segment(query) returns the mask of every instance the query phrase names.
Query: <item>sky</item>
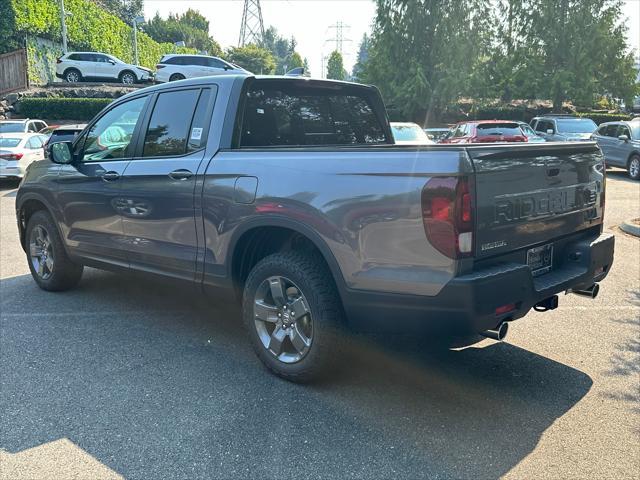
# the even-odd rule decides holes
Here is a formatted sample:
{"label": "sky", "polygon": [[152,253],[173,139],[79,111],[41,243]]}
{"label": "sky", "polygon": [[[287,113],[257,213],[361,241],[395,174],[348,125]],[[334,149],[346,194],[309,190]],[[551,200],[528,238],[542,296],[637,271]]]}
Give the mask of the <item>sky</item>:
{"label": "sky", "polygon": [[[288,37],[294,36],[298,44],[297,49],[302,56],[308,59],[312,75],[319,76],[322,69],[322,58],[328,56],[335,48],[336,29],[330,26],[340,22],[350,27],[343,30],[343,50],[345,67],[349,72],[355,62],[359,43],[364,33],[370,32],[375,13],[375,3],[371,0],[261,0],[263,19],[265,28],[274,25],[281,35]],[[166,18],[169,13],[182,13],[191,7],[199,11],[210,21],[210,33],[224,48],[238,44],[243,5],[243,0],[144,0],[144,16],[149,19],[157,13]],[[625,0],[624,11],[629,29],[628,38],[630,46],[635,49],[636,53],[640,52],[640,0]]]}

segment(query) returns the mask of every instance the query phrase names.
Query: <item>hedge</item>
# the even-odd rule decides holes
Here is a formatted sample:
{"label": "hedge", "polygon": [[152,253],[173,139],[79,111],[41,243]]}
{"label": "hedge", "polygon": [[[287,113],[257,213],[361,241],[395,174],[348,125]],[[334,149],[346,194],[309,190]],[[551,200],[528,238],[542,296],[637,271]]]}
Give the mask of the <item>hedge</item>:
{"label": "hedge", "polygon": [[[89,0],[65,0],[65,10],[71,14],[67,19],[68,42],[72,49],[98,51],[111,54],[127,62],[133,63],[134,59],[132,36],[132,27]],[[0,24],[0,34],[2,38],[15,37],[17,33],[23,35],[34,35],[58,41],[61,37],[60,13],[58,0],[2,0],[3,5],[0,9],[0,14],[10,14]],[[177,47],[171,43],[158,43],[142,32],[138,32],[137,39],[140,64],[152,69],[165,53],[196,53],[195,49]],[[14,31],[3,31],[10,28]]]}
{"label": "hedge", "polygon": [[37,118],[51,120],[74,120],[87,121],[91,119],[113,100],[106,98],[73,98],[45,97],[43,98],[22,98],[19,102],[18,106],[21,116],[28,118]]}
{"label": "hedge", "polygon": [[599,125],[602,123],[616,121],[626,121],[630,120],[634,117],[631,115],[620,113],[590,113],[586,112],[575,114],[578,116],[592,119],[595,123]]}

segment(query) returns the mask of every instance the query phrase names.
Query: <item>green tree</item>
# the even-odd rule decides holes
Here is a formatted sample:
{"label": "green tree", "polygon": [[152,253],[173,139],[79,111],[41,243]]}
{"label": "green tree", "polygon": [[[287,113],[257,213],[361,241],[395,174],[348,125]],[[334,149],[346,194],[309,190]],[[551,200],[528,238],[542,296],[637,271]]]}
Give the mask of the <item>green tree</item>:
{"label": "green tree", "polygon": [[377,0],[376,19],[369,49],[369,57],[361,76],[362,80],[380,87],[387,103],[392,105],[402,117],[429,124],[447,106],[471,88],[476,60],[492,46],[487,33],[491,21],[487,12],[491,10],[491,0]]}
{"label": "green tree", "polygon": [[97,4],[107,11],[117,16],[127,24],[131,24],[134,17],[142,15],[143,9],[143,0],[92,0]]}
{"label": "green tree", "polygon": [[367,62],[369,57],[370,39],[367,33],[364,33],[362,39],[360,43],[356,62],[353,67],[352,71],[352,75],[357,81],[361,77],[364,71]]}
{"label": "green tree", "polygon": [[249,44],[244,47],[230,47],[227,51],[226,56],[228,60],[242,67],[255,74],[273,74],[275,71],[276,63],[271,52],[266,49],[253,44]]}
{"label": "green tree", "polygon": [[309,63],[307,58],[305,57],[303,61],[303,65],[305,73],[306,76],[310,76],[311,74]]}
{"label": "green tree", "polygon": [[517,31],[524,43],[515,47],[515,57],[526,58],[526,62],[517,62],[515,72],[536,80],[529,86],[535,88],[535,95],[552,99],[554,111],[561,111],[563,101],[571,100],[575,103],[591,106],[600,95],[630,100],[637,91],[635,83],[632,54],[626,43],[626,25],[623,20],[622,0],[524,0],[520,2],[512,0],[508,3],[521,3],[518,12],[522,20],[522,25]]}
{"label": "green tree", "polygon": [[276,63],[275,74],[283,74],[287,71],[297,67],[304,66],[300,55],[296,50],[297,42],[294,37],[288,39],[280,35],[275,27],[271,26],[265,30],[262,47],[270,51]]}
{"label": "green tree", "polygon": [[346,76],[346,72],[343,65],[343,59],[341,54],[337,51],[333,51],[330,56],[327,63],[327,78],[331,79],[344,80]]}
{"label": "green tree", "polygon": [[155,40],[159,42],[167,42],[174,43],[179,41],[183,41],[187,47],[195,48],[201,51],[209,54],[218,56],[223,53],[219,45],[209,34],[209,21],[201,14],[193,9],[189,9],[183,14],[169,14],[168,18],[163,20],[158,13],[146,24],[142,27],[145,32]]}

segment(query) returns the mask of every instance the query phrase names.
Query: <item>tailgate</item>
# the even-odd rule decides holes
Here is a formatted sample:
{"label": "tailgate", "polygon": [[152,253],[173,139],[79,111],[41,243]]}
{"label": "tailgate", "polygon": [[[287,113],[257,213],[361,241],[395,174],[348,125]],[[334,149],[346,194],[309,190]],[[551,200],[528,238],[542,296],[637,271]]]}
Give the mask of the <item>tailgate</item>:
{"label": "tailgate", "polygon": [[604,169],[602,156],[595,143],[583,143],[499,145],[466,148],[475,168],[475,193],[477,209],[475,244],[476,258],[482,258],[552,241],[557,238],[589,227],[602,222],[604,202]]}

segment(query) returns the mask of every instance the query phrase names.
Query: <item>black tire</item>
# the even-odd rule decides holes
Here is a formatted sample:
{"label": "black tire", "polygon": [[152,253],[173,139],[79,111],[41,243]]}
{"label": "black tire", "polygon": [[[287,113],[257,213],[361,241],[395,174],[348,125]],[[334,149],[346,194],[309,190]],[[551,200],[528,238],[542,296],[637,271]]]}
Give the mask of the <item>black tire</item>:
{"label": "black tire", "polygon": [[628,174],[631,179],[636,180],[640,180],[640,155],[632,155],[628,162],[627,169]]}
{"label": "black tire", "polygon": [[135,84],[137,80],[136,76],[133,72],[129,71],[124,71],[122,72],[121,72],[118,78],[119,82],[125,85],[131,85]]}
{"label": "black tire", "polygon": [[[34,213],[29,220],[26,230],[25,238],[28,264],[32,275],[39,287],[48,291],[64,291],[75,287],[81,279],[83,271],[83,266],[72,261],[67,255],[56,227],[49,213],[41,210]],[[45,230],[48,241],[48,258],[52,258],[52,268],[45,267],[45,271],[40,273],[36,266],[41,264],[34,255],[32,247],[32,240],[36,234],[35,229]]]}
{"label": "black tire", "polygon": [[[251,271],[244,286],[243,297],[243,321],[255,352],[265,366],[275,374],[287,380],[295,382],[307,382],[318,379],[328,373],[338,357],[341,340],[344,334],[343,327],[344,314],[334,281],[326,265],[319,256],[292,251],[269,255],[259,262]],[[259,287],[268,279],[280,276],[291,280],[299,290],[308,306],[313,329],[309,349],[302,358],[292,363],[285,363],[263,344],[257,326],[258,322],[254,317],[254,306]]]}
{"label": "black tire", "polygon": [[169,79],[170,82],[182,80],[186,78],[185,76],[179,73],[175,73],[171,75]]}
{"label": "black tire", "polygon": [[82,76],[79,70],[78,70],[74,68],[70,68],[65,71],[64,76],[65,81],[69,83],[74,83],[81,82],[82,80]]}

